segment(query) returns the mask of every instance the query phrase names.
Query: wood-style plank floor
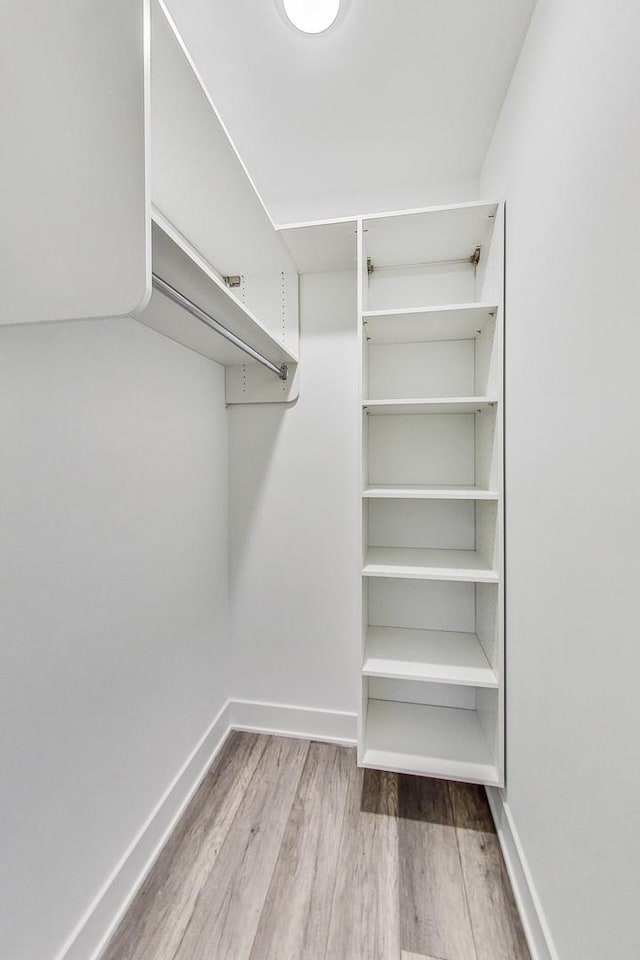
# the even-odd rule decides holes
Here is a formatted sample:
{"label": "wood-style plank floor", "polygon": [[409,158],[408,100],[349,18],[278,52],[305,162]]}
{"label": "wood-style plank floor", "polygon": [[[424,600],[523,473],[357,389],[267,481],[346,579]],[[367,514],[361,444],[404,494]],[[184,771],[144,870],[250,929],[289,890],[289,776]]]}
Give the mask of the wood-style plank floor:
{"label": "wood-style plank floor", "polygon": [[357,769],[354,749],[322,743],[234,732],[205,778],[105,950],[101,960],[530,960],[483,788],[477,786]]}

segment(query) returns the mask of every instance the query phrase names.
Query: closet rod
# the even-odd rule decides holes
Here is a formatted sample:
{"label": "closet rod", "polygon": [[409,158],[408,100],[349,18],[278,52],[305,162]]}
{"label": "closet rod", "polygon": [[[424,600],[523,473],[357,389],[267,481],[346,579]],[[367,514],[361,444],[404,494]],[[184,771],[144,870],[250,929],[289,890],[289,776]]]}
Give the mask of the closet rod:
{"label": "closet rod", "polygon": [[452,264],[471,264],[476,268],[480,260],[481,248],[477,246],[471,255],[463,258],[458,258],[429,261],[423,261],[395,264],[376,265],[371,257],[367,258],[367,268],[369,274],[379,271],[431,267]]}
{"label": "closet rod", "polygon": [[152,283],[157,290],[175,303],[185,309],[194,317],[276,374],[283,382],[288,379],[288,368],[286,364],[277,365],[256,350],[195,304],[157,274],[152,273]]}

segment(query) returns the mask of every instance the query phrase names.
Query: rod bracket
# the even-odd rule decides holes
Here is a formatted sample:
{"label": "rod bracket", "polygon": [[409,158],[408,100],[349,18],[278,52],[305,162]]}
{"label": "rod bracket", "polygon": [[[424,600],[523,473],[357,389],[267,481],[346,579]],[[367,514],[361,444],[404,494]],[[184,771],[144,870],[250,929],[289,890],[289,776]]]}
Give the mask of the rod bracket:
{"label": "rod bracket", "polygon": [[283,363],[279,368],[278,376],[281,381],[288,381],[289,372],[287,364]]}
{"label": "rod bracket", "polygon": [[242,280],[241,275],[228,275],[223,277],[225,284],[230,288],[237,288],[241,286]]}

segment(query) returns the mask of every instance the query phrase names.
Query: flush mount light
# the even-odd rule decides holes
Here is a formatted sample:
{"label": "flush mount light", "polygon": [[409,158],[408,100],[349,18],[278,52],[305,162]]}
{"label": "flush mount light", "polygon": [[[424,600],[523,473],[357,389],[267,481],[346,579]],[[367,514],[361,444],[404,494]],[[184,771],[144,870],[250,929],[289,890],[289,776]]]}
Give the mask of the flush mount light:
{"label": "flush mount light", "polygon": [[284,10],[288,18],[295,27],[306,34],[316,34],[326,31],[334,22],[339,12],[340,0],[283,0]]}

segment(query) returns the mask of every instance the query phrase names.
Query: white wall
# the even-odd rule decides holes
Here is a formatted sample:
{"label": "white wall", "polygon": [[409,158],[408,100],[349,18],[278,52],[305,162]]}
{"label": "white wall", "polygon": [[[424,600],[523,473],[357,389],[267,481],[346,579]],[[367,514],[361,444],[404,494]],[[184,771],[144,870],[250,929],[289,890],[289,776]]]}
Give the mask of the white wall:
{"label": "white wall", "polygon": [[232,697],[349,712],[356,712],[359,673],[358,560],[356,502],[358,478],[357,409],[357,341],[354,273],[308,275],[301,278],[301,394],[295,404],[236,407],[230,410],[230,484],[232,637],[235,663]]}
{"label": "white wall", "polygon": [[506,457],[507,481],[508,805],[558,957],[562,960],[636,960],[640,955],[640,766],[638,600],[640,381],[640,130],[638,97],[640,89],[640,5],[634,0],[540,0],[482,174],[483,195],[507,198],[507,286]]}
{"label": "white wall", "polygon": [[218,711],[227,692],[228,592],[227,553],[227,437],[223,368],[126,319],[0,330],[0,528],[0,616],[2,644],[1,688],[2,870],[0,953],[7,960],[52,960]]}

